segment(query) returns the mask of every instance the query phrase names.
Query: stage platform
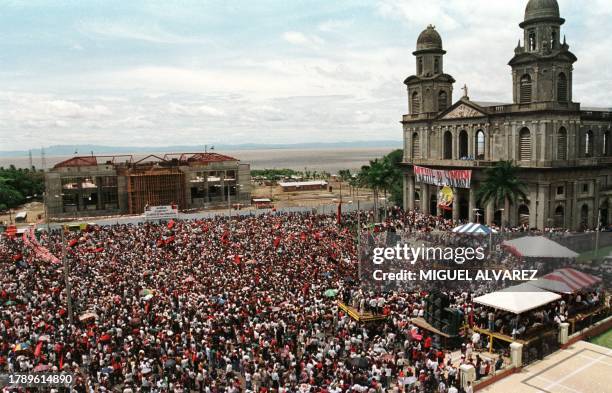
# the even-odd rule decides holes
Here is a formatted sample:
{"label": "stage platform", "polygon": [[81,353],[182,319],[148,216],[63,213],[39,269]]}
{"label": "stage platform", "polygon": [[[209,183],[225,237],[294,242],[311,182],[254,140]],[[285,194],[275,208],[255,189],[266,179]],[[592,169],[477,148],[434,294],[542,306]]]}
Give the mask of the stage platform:
{"label": "stage platform", "polygon": [[372,312],[361,313],[355,308],[351,307],[340,301],[336,302],[340,308],[344,311],[352,318],[359,322],[371,322],[384,320],[388,317],[384,315],[375,314],[371,313]]}

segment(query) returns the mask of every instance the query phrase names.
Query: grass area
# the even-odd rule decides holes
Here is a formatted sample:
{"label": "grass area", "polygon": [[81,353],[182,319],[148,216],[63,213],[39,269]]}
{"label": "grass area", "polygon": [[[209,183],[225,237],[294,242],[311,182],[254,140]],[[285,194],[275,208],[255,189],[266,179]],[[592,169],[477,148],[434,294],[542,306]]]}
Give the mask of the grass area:
{"label": "grass area", "polygon": [[[579,255],[577,259],[578,259],[578,261],[590,260],[594,258],[595,256],[595,250],[585,252]],[[600,258],[610,255],[612,252],[612,246],[608,246],[606,247],[601,247],[598,254]]]}
{"label": "grass area", "polygon": [[607,331],[607,332],[592,339],[591,342],[598,345],[612,349],[612,329],[611,329]]}

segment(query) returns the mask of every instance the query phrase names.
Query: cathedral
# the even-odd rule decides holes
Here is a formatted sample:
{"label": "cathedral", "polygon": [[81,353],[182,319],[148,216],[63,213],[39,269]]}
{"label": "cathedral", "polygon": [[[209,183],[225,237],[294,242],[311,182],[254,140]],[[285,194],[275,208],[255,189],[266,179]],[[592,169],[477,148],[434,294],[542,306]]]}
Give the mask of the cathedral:
{"label": "cathedral", "polygon": [[[507,226],[525,225],[531,228],[560,227],[575,230],[611,225],[612,219],[612,150],[611,142],[612,108],[582,107],[573,97],[573,65],[577,60],[562,33],[563,20],[556,0],[528,0],[524,20],[519,25],[524,34],[508,64],[512,71],[512,103],[483,102],[470,99],[466,85],[462,89],[462,98],[452,103],[454,78],[445,72],[444,51],[440,34],[431,24],[419,36],[413,54],[416,58],[416,74],[408,77],[404,82],[407,87],[409,114],[404,115],[402,121],[404,136],[404,207],[432,214],[441,214],[453,219]],[[526,185],[527,200],[520,199],[509,205],[489,203],[484,207],[477,199],[476,191],[485,177],[485,170],[501,160],[511,160],[519,169],[519,177]],[[453,184],[453,204],[444,210],[437,199],[442,185],[419,175],[423,170],[441,173],[471,173],[470,184]]]}

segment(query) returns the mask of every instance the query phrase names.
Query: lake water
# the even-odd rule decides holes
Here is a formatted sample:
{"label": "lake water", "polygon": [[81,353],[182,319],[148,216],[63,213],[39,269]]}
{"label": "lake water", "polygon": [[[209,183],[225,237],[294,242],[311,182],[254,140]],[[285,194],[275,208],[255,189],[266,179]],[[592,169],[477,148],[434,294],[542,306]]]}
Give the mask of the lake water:
{"label": "lake water", "polygon": [[[337,148],[315,149],[268,149],[225,151],[220,150],[215,152],[235,157],[245,163],[251,163],[251,169],[259,169],[288,168],[296,170],[309,170],[326,171],[334,173],[341,169],[347,169],[356,170],[373,159],[382,157],[392,151],[393,147],[378,147],[374,148]],[[29,157],[24,157],[0,157],[0,166],[8,167],[11,163],[17,167],[29,167]],[[46,156],[46,167],[50,168],[57,163],[71,156]],[[32,156],[32,163],[38,168],[42,168],[40,156]],[[139,152],[133,155],[135,160],[147,155]],[[164,152],[156,154],[163,156]]]}

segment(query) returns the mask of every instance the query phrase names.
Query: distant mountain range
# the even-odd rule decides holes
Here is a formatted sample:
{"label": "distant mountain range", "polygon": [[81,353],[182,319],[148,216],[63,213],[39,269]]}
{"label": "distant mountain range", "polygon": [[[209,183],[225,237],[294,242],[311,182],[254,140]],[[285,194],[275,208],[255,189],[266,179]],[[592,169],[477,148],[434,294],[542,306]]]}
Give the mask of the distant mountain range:
{"label": "distant mountain range", "polygon": [[[76,151],[78,155],[90,155],[93,151],[93,155],[114,154],[141,153],[162,152],[195,152],[204,151],[204,145],[145,146],[116,146],[94,145],[55,145],[43,148],[46,156],[67,156],[74,155]],[[217,151],[221,153],[225,151],[248,150],[279,149],[321,149],[344,148],[372,148],[381,147],[402,148],[402,141],[396,140],[381,140],[379,141],[368,141],[324,142],[289,144],[258,144],[254,143],[230,145],[224,144],[218,144],[214,145],[214,150],[210,150],[212,145],[208,145],[209,151]],[[28,150],[0,151],[0,157],[27,157],[30,151]],[[40,156],[41,152],[41,148],[31,149],[32,156]]]}

